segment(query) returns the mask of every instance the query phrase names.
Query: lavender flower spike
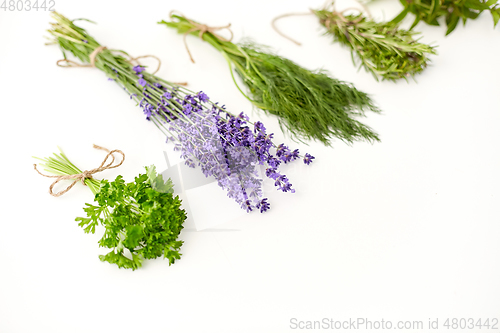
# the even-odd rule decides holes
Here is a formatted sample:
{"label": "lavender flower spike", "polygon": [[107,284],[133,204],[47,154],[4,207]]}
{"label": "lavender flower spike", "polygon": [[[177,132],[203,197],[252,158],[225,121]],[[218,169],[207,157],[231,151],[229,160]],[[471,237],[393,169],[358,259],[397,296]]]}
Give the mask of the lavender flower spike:
{"label": "lavender flower spike", "polygon": [[[288,163],[303,157],[304,164],[310,164],[314,158],[308,154],[301,156],[298,150],[292,150],[283,144],[277,145],[272,141],[274,135],[268,132],[261,122],[252,123],[246,115],[242,113],[235,115],[210,100],[206,93],[201,91],[197,93],[148,73],[143,66],[135,64],[118,52],[102,48],[95,62],[95,67],[106,73],[108,77],[121,86],[142,109],[146,119],[155,124],[175,146],[174,150],[179,151],[186,164],[191,167],[199,167],[206,177],[213,177],[217,182],[240,207],[248,212],[255,211],[265,212],[271,208],[268,199],[263,197],[262,181],[257,170],[257,166],[265,166],[267,177],[273,180],[278,190],[294,193],[295,191],[286,175],[280,173],[279,168],[282,163]],[[49,31],[54,36],[54,40],[64,52],[70,52],[82,61],[87,61],[92,53],[102,46],[83,29],[75,25],[72,21],[53,11],[52,15],[56,22]]]}

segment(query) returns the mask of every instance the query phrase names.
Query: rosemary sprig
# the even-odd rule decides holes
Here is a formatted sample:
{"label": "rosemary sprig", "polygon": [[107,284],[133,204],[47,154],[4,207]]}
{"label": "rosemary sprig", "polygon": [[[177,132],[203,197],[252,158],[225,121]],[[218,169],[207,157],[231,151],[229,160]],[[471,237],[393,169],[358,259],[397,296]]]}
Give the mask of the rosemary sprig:
{"label": "rosemary sprig", "polygon": [[376,22],[360,13],[356,15],[345,15],[341,12],[336,11],[332,9],[313,10],[314,14],[319,18],[320,22],[326,29],[326,34],[332,35],[335,41],[351,48],[352,57],[355,64],[357,58],[360,66],[371,72],[376,80],[380,78],[394,81],[398,79],[413,76],[426,68],[429,60],[427,55],[436,53],[434,47],[419,42],[412,37],[418,33],[399,28],[397,24],[392,22]]}
{"label": "rosemary sprig", "polygon": [[405,8],[390,22],[396,24],[400,22],[410,13],[415,14],[415,19],[412,25],[411,29],[421,21],[431,25],[440,26],[438,19],[444,15],[447,28],[446,35],[450,34],[456,27],[461,19],[465,26],[467,19],[475,19],[484,11],[490,11],[495,27],[500,19],[500,3],[496,0],[488,0],[486,1],[476,0],[399,0]]}
{"label": "rosemary sprig", "polygon": [[[354,118],[358,116],[365,116],[365,110],[380,112],[367,94],[359,91],[351,84],[340,81],[331,77],[324,70],[310,71],[287,59],[270,52],[264,47],[252,42],[236,44],[229,41],[222,40],[210,32],[205,32],[201,37],[222,53],[231,68],[242,78],[244,83],[248,88],[248,94],[244,93],[237,83],[233,75],[233,80],[239,89],[256,107],[279,117],[280,125],[288,130],[293,137],[300,139],[313,139],[321,141],[326,145],[331,145],[331,139],[335,137],[349,144],[357,140],[379,141],[378,135],[370,128]],[[172,21],[168,22],[164,21],[159,22],[177,30],[181,34],[189,33],[199,37],[198,23],[177,15],[172,15]]]}

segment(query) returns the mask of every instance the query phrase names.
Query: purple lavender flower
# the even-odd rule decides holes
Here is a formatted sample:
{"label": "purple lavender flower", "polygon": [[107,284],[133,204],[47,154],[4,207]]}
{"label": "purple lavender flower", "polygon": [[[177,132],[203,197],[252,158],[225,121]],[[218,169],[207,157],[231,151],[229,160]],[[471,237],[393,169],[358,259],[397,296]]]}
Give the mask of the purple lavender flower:
{"label": "purple lavender flower", "polygon": [[313,162],[311,161],[316,158],[308,153],[306,153],[303,160],[306,165],[308,165]]}
{"label": "purple lavender flower", "polygon": [[138,65],[137,65],[133,67],[133,69],[136,73],[137,74],[138,74],[144,71],[145,69],[145,67]]}
{"label": "purple lavender flower", "polygon": [[269,155],[267,158],[267,164],[274,169],[277,169],[281,163],[281,161],[273,156],[274,155]]}
{"label": "purple lavender flower", "polygon": [[191,113],[192,109],[193,109],[191,104],[188,104],[184,106],[183,110],[184,114],[189,115]]}
{"label": "purple lavender flower", "polygon": [[203,92],[201,91],[197,94],[197,98],[202,102],[208,102],[209,100],[208,96]]}
{"label": "purple lavender flower", "polygon": [[[280,163],[288,163],[300,157],[298,150],[291,150],[283,144],[276,146],[273,142],[273,133],[268,134],[264,125],[259,121],[252,125],[244,113],[234,115],[225,110],[225,107],[212,102],[204,92],[192,93],[181,87],[169,87],[169,82],[161,81],[144,71],[144,67],[136,65],[133,69],[138,79],[138,84],[142,87],[142,91],[136,88],[130,96],[138,102],[147,118],[164,131],[170,141],[174,143],[174,150],[178,151],[189,167],[199,167],[206,177],[214,177],[220,187],[226,190],[228,196],[234,200],[249,213],[255,209],[263,213],[271,208],[267,198],[263,198],[262,181],[257,168],[261,165],[266,167],[265,176],[273,180],[277,189],[286,192],[295,192],[287,177],[278,171]],[[304,163],[309,164],[314,157],[306,153]]]}
{"label": "purple lavender flower", "polygon": [[267,201],[267,198],[263,198],[257,205],[257,209],[260,209],[260,212],[263,213],[270,209],[270,205]]}
{"label": "purple lavender flower", "polygon": [[256,133],[261,132],[265,133],[266,132],[266,128],[264,126],[262,122],[258,121],[256,123],[255,121],[254,128],[254,132]]}
{"label": "purple lavender flower", "polygon": [[279,174],[277,173],[275,168],[267,168],[266,171],[266,176],[269,178],[276,180],[279,176]]}
{"label": "purple lavender flower", "polygon": [[250,200],[245,200],[242,205],[242,208],[246,210],[247,212],[251,212],[252,210],[252,206],[250,202]]}
{"label": "purple lavender flower", "polygon": [[224,146],[224,141],[221,137],[219,128],[220,124],[218,115],[210,110],[201,108],[193,102],[190,96],[185,96],[183,109],[183,117],[169,122],[169,131],[176,134],[177,141],[176,150],[181,151],[181,157],[187,160],[186,165],[194,166],[193,160],[197,161],[204,175],[208,177],[213,176],[221,187],[226,189],[228,196],[238,202],[249,213],[262,199],[262,191],[261,187],[262,181],[258,176],[256,168],[258,164],[253,152],[249,147],[235,146]]}

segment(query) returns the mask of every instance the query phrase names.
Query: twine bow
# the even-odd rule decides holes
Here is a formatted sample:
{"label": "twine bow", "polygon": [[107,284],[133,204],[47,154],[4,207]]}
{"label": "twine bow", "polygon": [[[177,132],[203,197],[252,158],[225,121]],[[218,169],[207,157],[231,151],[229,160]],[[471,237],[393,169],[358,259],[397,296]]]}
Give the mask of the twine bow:
{"label": "twine bow", "polygon": [[[161,64],[161,60],[157,57],[153,55],[145,55],[137,57],[131,57],[126,53],[122,51],[109,49],[104,46],[98,46],[89,56],[90,64],[83,64],[67,59],[62,59],[58,60],[56,64],[60,67],[95,67],[96,59],[97,55],[103,51],[108,50],[111,52],[116,52],[121,53],[129,57],[128,62],[130,63],[135,62],[139,65],[141,65],[138,59],[147,58],[153,58],[158,61],[158,65],[156,70],[152,74],[156,73],[160,70]],[[62,65],[63,62],[66,65]]]}
{"label": "twine bow", "polygon": [[[195,62],[189,49],[186,38],[191,32],[199,31],[199,38],[203,40],[203,35],[208,32],[212,34],[213,36],[221,41],[228,42],[232,41],[233,37],[233,33],[231,29],[231,23],[225,26],[212,27],[205,24],[202,24],[191,20],[178,11],[170,11],[170,18],[172,19],[174,15],[178,15],[194,26],[184,33],[183,39],[186,50],[191,60],[194,64]],[[224,29],[228,30],[231,36],[228,40],[226,38],[216,33],[216,31],[222,30]]]}
{"label": "twine bow", "polygon": [[[85,181],[87,179],[92,179],[94,174],[108,169],[112,169],[118,167],[123,163],[125,158],[125,154],[120,150],[114,150],[110,151],[107,149],[94,144],[92,148],[103,150],[108,153],[99,167],[89,170],[84,171],[78,174],[54,176],[42,174],[37,168],[36,164],[34,164],[34,169],[41,175],[48,178],[56,178],[56,180],[51,184],[49,188],[49,192],[52,196],[57,197],[61,196],[67,192],[79,181],[86,186]],[[72,184],[71,184],[65,189],[56,193],[53,192],[53,189],[56,184],[63,180],[74,180]],[[117,165],[111,165],[114,163],[115,159],[114,153],[118,153],[122,155],[122,160]],[[111,161],[107,164],[106,163],[109,157],[111,157]]]}

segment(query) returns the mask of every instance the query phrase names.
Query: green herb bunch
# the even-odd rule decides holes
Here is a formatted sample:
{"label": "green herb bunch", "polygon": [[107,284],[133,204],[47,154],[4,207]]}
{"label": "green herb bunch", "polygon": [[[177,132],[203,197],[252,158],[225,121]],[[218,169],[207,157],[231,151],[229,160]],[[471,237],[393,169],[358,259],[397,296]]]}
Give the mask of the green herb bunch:
{"label": "green herb bunch", "polygon": [[356,65],[355,54],[361,67],[372,73],[375,79],[381,78],[393,81],[402,78],[406,79],[424,70],[429,62],[428,55],[436,53],[434,47],[419,42],[413,38],[418,33],[399,28],[397,24],[392,22],[376,22],[360,13],[356,15],[345,15],[332,9],[327,8],[320,10],[312,10],[319,19],[321,24],[327,29],[326,34],[333,35],[335,41],[350,47],[353,61]]}
{"label": "green herb bunch", "polygon": [[447,28],[446,35],[450,34],[456,27],[461,19],[465,26],[467,19],[475,19],[484,11],[490,11],[494,22],[495,27],[500,19],[500,5],[497,0],[489,0],[485,1],[479,0],[400,0],[404,7],[400,14],[395,17],[391,22],[395,24],[401,22],[410,12],[416,16],[411,28],[412,28],[422,21],[430,25],[440,26],[438,19],[444,15]]}
{"label": "green herb bunch", "polygon": [[[288,130],[292,136],[301,139],[316,139],[327,145],[331,145],[331,139],[335,137],[349,144],[356,140],[379,141],[378,135],[370,128],[354,118],[365,115],[365,110],[380,112],[367,94],[359,91],[351,84],[340,81],[331,77],[323,70],[310,71],[287,59],[274,54],[267,49],[253,42],[235,44],[229,41],[222,40],[208,30],[202,34],[202,38],[222,53],[231,68],[235,70],[248,88],[248,95],[243,92],[236,81],[232,71],[233,80],[238,88],[256,107],[279,117],[280,125]],[[172,22],[163,21],[159,23],[175,29],[182,34],[190,33],[196,36],[200,33],[199,24],[178,15],[172,15]]]}
{"label": "green herb bunch", "polygon": [[[177,196],[173,197],[173,185],[170,179],[165,182],[161,175],[157,174],[154,166],[146,167],[146,173],[138,175],[133,182],[125,183],[122,176],[117,176],[114,181],[100,180],[93,178],[85,178],[84,182],[95,195],[95,204],[86,204],[84,210],[87,216],[75,218],[79,226],[83,228],[85,233],[95,233],[96,228],[100,225],[104,228],[104,234],[99,241],[99,246],[111,249],[109,253],[99,256],[100,260],[115,264],[120,268],[126,268],[134,270],[141,267],[144,259],[154,259],[162,256],[169,261],[169,265],[174,263],[182,255],[178,252],[183,243],[178,238],[186,218],[186,213],[181,207],[181,201]],[[47,172],[56,175],[75,175],[83,173],[62,152],[43,159],[41,164]],[[128,259],[127,252],[131,255]]]}

